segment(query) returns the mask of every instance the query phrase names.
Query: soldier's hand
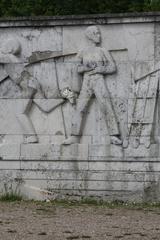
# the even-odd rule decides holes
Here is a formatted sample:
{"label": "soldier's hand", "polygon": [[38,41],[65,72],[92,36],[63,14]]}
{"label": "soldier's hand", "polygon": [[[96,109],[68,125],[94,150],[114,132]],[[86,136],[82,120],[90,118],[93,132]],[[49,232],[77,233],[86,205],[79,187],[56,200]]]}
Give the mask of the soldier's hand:
{"label": "soldier's hand", "polygon": [[100,67],[97,67],[89,73],[90,75],[99,74],[97,73],[101,74],[105,74],[106,72],[106,67],[102,66],[98,66]]}
{"label": "soldier's hand", "polygon": [[79,65],[78,68],[78,73],[82,73],[91,71],[95,69],[96,68],[92,66],[91,68],[91,66],[83,65]]}

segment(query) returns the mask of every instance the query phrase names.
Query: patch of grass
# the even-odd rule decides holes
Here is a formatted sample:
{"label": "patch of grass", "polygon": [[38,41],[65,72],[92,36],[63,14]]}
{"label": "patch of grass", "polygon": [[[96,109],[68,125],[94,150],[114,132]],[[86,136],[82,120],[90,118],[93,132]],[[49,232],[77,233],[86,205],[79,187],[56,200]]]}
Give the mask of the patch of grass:
{"label": "patch of grass", "polygon": [[23,197],[21,195],[11,191],[12,192],[7,192],[4,194],[0,196],[0,201],[5,201],[3,202],[7,201],[11,202],[16,201],[22,201],[23,199]]}
{"label": "patch of grass", "polygon": [[82,204],[93,205],[102,207],[113,208],[123,208],[136,209],[153,208],[160,208],[160,202],[132,202],[117,200],[113,201],[109,201],[97,200],[90,198],[84,198],[78,203]]}
{"label": "patch of grass", "polygon": [[93,198],[82,198],[80,202],[81,204],[94,205],[101,205],[105,202],[104,201],[100,200],[97,200]]}
{"label": "patch of grass", "polygon": [[[84,206],[89,207],[89,206],[112,209],[121,208],[133,210],[141,210],[152,211],[155,209],[160,210],[160,202],[139,202],[141,203],[134,202],[130,202],[117,200],[113,201],[106,201],[100,200],[102,199],[97,200],[93,197],[82,197],[81,200],[70,200],[66,199],[56,200],[50,200],[49,202],[45,201],[27,200],[23,199],[23,197],[16,191],[9,191],[11,192],[7,192],[2,195],[0,195],[0,201],[10,201],[8,202],[22,201],[26,203],[32,203],[36,204],[37,208],[36,211],[39,212],[49,212],[51,211],[50,207],[52,208],[53,206],[56,207],[71,208]],[[52,213],[54,212],[53,210]]]}
{"label": "patch of grass", "polygon": [[91,206],[107,208],[113,209],[118,208],[120,208],[140,210],[146,209],[147,210],[155,208],[160,209],[160,202],[143,202],[139,203],[133,202],[127,202],[115,200],[116,201],[110,201],[96,200],[92,198],[83,198],[82,200],[78,201],[59,200],[55,200],[50,202],[49,204],[53,204],[56,206],[69,207],[86,206]]}
{"label": "patch of grass", "polygon": [[66,200],[57,200],[51,201],[51,204],[54,204],[56,207],[56,205],[65,207],[84,206],[88,206],[105,207],[111,208],[124,207],[129,206],[129,203],[127,203],[120,201],[115,201],[109,202],[101,200],[97,200],[93,198],[83,198],[85,197],[81,198],[82,199],[78,201],[74,200],[72,201]]}

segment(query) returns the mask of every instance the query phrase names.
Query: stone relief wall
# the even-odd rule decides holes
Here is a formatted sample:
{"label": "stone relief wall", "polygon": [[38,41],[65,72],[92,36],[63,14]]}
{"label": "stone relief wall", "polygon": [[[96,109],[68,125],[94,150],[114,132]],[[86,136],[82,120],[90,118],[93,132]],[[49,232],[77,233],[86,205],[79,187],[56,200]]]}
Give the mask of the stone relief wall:
{"label": "stone relief wall", "polygon": [[95,197],[110,200],[120,199],[137,201],[156,200],[160,199],[159,178],[159,94],[159,76],[160,72],[159,55],[159,23],[151,22],[147,19],[127,18],[127,23],[116,22],[120,18],[116,18],[112,24],[97,24],[97,20],[87,21],[82,24],[67,24],[68,20],[63,20],[61,24],[55,23],[51,27],[49,19],[46,26],[32,26],[32,21],[24,27],[19,26],[0,27],[0,121],[0,162],[1,192],[4,193],[4,186],[17,188],[17,183],[20,191],[28,197],[41,199],[45,198],[78,197]]}

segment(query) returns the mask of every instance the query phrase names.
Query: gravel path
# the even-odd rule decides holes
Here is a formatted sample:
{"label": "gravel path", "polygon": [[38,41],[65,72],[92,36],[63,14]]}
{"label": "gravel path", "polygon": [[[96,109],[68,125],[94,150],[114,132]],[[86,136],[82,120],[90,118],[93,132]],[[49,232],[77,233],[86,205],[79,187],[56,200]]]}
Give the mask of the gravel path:
{"label": "gravel path", "polygon": [[112,209],[105,207],[87,205],[75,206],[65,206],[51,203],[21,202],[12,202],[10,203],[0,202],[0,240],[77,240],[110,240],[115,239],[132,240],[136,239],[143,240],[153,239],[160,240],[160,208],[140,209],[136,209],[116,208]]}

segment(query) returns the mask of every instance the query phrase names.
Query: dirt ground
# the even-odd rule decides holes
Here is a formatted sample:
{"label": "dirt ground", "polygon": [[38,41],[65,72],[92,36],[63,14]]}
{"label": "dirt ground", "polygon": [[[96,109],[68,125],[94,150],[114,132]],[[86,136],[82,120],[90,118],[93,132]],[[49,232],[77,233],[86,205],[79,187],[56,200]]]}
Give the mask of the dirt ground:
{"label": "dirt ground", "polygon": [[35,202],[0,202],[0,240],[77,240],[108,240],[117,239],[132,240],[136,239],[143,240],[153,239],[160,240],[160,208],[138,209],[128,209],[123,207],[119,207],[111,209],[105,206],[78,205],[72,206],[59,204]]}

